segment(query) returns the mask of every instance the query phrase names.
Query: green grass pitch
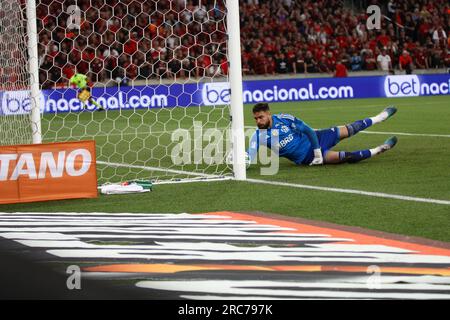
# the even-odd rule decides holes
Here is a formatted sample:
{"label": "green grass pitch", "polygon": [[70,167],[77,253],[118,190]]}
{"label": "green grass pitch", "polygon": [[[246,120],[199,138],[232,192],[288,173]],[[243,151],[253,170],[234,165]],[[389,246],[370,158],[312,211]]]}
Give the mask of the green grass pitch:
{"label": "green grass pitch", "polygon": [[[300,167],[281,159],[279,173],[274,176],[261,176],[258,165],[251,167],[246,174],[251,178],[318,186],[359,190],[450,201],[450,96],[445,96],[411,98],[342,100],[271,104],[272,111],[294,114],[314,128],[326,128],[375,115],[388,105],[396,105],[399,111],[394,117],[367,130],[382,134],[362,133],[340,143],[334,150],[358,150],[376,146],[392,135],[388,132],[409,133],[416,135],[398,135],[399,143],[394,149],[377,157],[355,164],[314,167]],[[248,212],[261,211],[307,218],[444,241],[450,241],[450,206],[445,204],[434,204],[350,194],[230,181],[169,185],[157,185],[152,193],[129,195],[101,196],[97,199],[56,201],[27,204],[0,205],[0,211],[7,212],[21,211],[70,212],[206,212],[227,210]],[[177,120],[153,123],[151,116],[137,114],[122,120],[122,129],[111,126],[113,117],[119,116],[112,111],[105,114],[99,112],[69,115],[60,122],[53,122],[48,139],[70,137],[77,139],[89,138],[101,131],[107,134],[96,138],[98,143],[108,141],[103,150],[112,154],[108,161],[129,162],[145,165],[163,165],[170,160],[161,158],[160,163],[147,163],[145,152],[136,154],[128,152],[130,144],[137,148],[154,144],[157,139],[144,133],[158,129],[169,132],[181,123]],[[196,118],[194,109],[180,111],[167,111],[167,119],[174,118],[174,113],[181,112],[179,119],[188,125],[193,119],[210,121],[212,127],[215,117],[222,117],[220,108],[210,112],[204,109],[203,114]],[[254,126],[250,105],[245,105],[245,126]],[[127,140],[126,130],[142,131],[142,138]],[[129,176],[130,170],[121,173],[115,169],[123,179]],[[163,154],[164,150],[153,149],[155,154]],[[87,120],[97,120],[87,126]],[[228,126],[225,121],[217,126]],[[111,170],[100,166],[98,170]],[[159,136],[158,139],[168,139],[168,137]]]}

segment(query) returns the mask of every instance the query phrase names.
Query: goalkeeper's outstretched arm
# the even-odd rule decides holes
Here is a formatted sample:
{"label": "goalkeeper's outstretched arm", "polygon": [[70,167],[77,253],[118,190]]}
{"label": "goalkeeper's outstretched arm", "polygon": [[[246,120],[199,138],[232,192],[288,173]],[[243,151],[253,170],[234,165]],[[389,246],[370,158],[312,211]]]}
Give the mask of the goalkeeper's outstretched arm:
{"label": "goalkeeper's outstretched arm", "polygon": [[316,132],[313,129],[297,118],[296,117],[294,121],[295,125],[295,130],[306,135],[310,141],[314,152],[314,158],[310,165],[318,165],[323,164],[323,158],[320,146]]}

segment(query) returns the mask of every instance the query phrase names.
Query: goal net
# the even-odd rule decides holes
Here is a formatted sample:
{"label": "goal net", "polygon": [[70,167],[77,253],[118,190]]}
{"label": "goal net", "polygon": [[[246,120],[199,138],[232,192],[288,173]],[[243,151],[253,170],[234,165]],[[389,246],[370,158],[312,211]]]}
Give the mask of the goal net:
{"label": "goal net", "polygon": [[25,9],[18,0],[2,0],[0,3],[0,105],[0,145],[27,144],[32,142],[32,126],[28,106],[22,107],[21,102],[29,101],[30,77],[28,66]]}
{"label": "goal net", "polygon": [[[226,154],[231,149],[230,92],[226,2],[222,0],[106,0],[36,0],[36,13],[38,41],[40,100],[42,142],[58,142],[92,139],[96,140],[98,178],[100,184],[136,179],[149,179],[155,181],[176,181],[182,179],[212,179],[232,176],[232,170],[226,163]],[[24,13],[23,0],[2,0],[0,16],[2,34],[1,75],[14,78],[10,88],[2,83],[3,97],[11,91],[20,96],[20,90],[28,82],[26,46],[23,25]],[[22,113],[0,114],[2,144],[29,142],[29,112],[22,97],[16,98]],[[87,88],[68,83],[75,74],[86,75],[88,80]],[[19,140],[3,140],[3,135],[16,138]],[[2,98],[2,111],[9,105]],[[20,128],[21,134],[14,134]]]}

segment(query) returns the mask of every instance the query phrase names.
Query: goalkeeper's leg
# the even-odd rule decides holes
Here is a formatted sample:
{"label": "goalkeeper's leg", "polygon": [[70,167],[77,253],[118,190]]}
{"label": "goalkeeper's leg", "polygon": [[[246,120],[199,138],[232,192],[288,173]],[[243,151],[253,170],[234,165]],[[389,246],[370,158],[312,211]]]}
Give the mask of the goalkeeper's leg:
{"label": "goalkeeper's leg", "polygon": [[104,111],[104,107],[97,102],[91,97],[90,99],[89,97],[89,102],[97,107],[97,109],[102,111],[103,109]]}
{"label": "goalkeeper's leg", "polygon": [[336,152],[338,151],[331,151],[327,152],[324,158],[324,163],[327,164],[353,163],[356,163],[382,153],[393,148],[396,144],[398,140],[397,137],[393,136],[385,141],[383,144],[372,149],[368,149],[351,152],[342,151]]}
{"label": "goalkeeper's leg", "polygon": [[375,124],[380,123],[386,120],[392,116],[398,111],[394,106],[389,106],[377,115],[373,117],[362,120],[359,120],[344,126],[339,126],[339,139],[342,140],[346,138],[350,137],[367,128]]}
{"label": "goalkeeper's leg", "polygon": [[87,108],[87,103],[86,105],[85,101],[80,100],[82,104],[82,108],[83,110]]}

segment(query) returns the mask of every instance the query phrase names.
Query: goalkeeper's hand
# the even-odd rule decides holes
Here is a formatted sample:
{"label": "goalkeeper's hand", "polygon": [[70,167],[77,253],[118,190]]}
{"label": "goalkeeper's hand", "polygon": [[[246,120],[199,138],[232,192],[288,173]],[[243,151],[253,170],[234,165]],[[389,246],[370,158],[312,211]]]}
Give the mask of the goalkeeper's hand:
{"label": "goalkeeper's hand", "polygon": [[323,163],[323,158],[322,153],[320,148],[318,149],[314,149],[314,158],[313,160],[310,164],[310,166],[315,165],[322,165]]}

